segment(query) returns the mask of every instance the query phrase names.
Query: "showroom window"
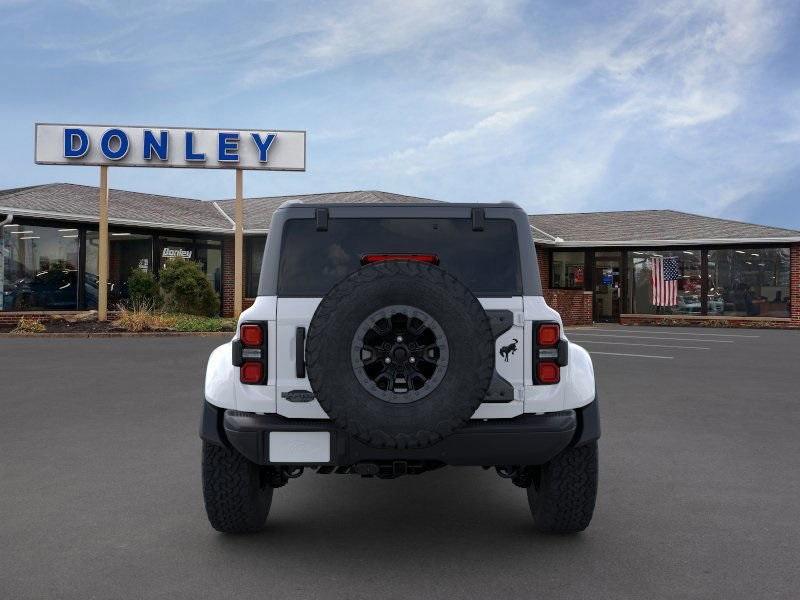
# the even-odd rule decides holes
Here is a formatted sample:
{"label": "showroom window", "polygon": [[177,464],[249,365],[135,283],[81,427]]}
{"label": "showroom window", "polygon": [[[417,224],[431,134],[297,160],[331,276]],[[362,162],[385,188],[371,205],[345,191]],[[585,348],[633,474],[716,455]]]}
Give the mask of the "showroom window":
{"label": "showroom window", "polygon": [[11,311],[20,310],[76,310],[78,302],[79,233],[77,229],[66,227],[47,227],[19,224],[7,224],[2,227],[2,260],[0,264],[0,291],[2,295],[2,309]]}
{"label": "showroom window", "polygon": [[223,262],[222,251],[222,241],[218,239],[198,239],[187,237],[176,237],[167,236],[159,238],[160,269],[163,269],[170,260],[185,260],[197,262],[219,298],[222,293],[222,266]]}
{"label": "showroom window", "polygon": [[698,249],[685,250],[636,250],[629,253],[630,259],[629,281],[631,305],[631,312],[637,314],[671,314],[702,315],[702,251]]}
{"label": "showroom window", "polygon": [[717,248],[708,251],[708,273],[709,277],[708,314],[731,316],[786,318],[790,317],[789,297],[790,293],[790,248]]}
{"label": "showroom window", "polygon": [[259,280],[266,240],[266,236],[246,237],[246,249],[245,253],[246,259],[245,297],[249,298],[254,298],[258,296],[258,292]]}
{"label": "showroom window", "polygon": [[197,260],[217,295],[221,298],[222,288],[222,242],[219,240],[197,240]]}
{"label": "showroom window", "polygon": [[[125,231],[109,231],[109,255],[108,306],[114,308],[129,298],[128,281],[132,271],[139,270],[153,273],[153,237],[147,234]],[[98,273],[99,235],[96,230],[88,230],[85,235],[86,243],[84,270],[84,300],[87,308],[96,308],[98,296]]]}
{"label": "showroom window", "polygon": [[160,269],[163,269],[167,262],[172,259],[192,260],[196,262],[197,258],[195,252],[195,243],[194,238],[178,237],[160,237]]}
{"label": "showroom window", "polygon": [[552,252],[551,273],[551,287],[559,289],[578,289],[583,290],[585,282],[585,252],[581,251],[564,252],[558,251]]}

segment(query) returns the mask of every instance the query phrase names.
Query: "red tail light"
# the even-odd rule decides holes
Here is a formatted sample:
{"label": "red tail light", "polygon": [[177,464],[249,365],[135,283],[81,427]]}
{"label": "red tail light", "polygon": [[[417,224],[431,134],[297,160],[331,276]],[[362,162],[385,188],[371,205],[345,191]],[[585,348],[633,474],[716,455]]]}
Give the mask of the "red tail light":
{"label": "red tail light", "polygon": [[539,345],[549,347],[555,346],[558,342],[560,338],[560,329],[558,324],[552,323],[547,323],[543,324],[540,324],[538,328],[537,340]]}
{"label": "red tail light", "polygon": [[560,380],[560,368],[557,363],[551,362],[539,362],[537,365],[537,381],[541,384],[557,384]]}
{"label": "red tail light", "polygon": [[267,322],[248,322],[241,325],[239,329],[239,338],[232,343],[232,364],[240,369],[240,383],[252,385],[258,385],[267,383]]}
{"label": "red tail light", "polygon": [[533,323],[533,378],[535,384],[546,385],[556,384],[560,382],[560,368],[568,364],[568,346],[566,340],[560,339],[560,324],[551,322]]}
{"label": "red tail light", "polygon": [[363,256],[361,260],[362,265],[365,265],[379,262],[390,261],[411,261],[424,262],[436,265],[439,265],[439,259],[437,255],[431,254],[415,254],[368,254]]}
{"label": "red tail light", "polygon": [[264,368],[261,362],[247,361],[240,366],[240,382],[247,384],[257,384],[262,382],[264,374]]}
{"label": "red tail light", "polygon": [[263,343],[263,330],[261,326],[256,324],[243,324],[240,329],[240,338],[244,346],[251,347],[260,347]]}

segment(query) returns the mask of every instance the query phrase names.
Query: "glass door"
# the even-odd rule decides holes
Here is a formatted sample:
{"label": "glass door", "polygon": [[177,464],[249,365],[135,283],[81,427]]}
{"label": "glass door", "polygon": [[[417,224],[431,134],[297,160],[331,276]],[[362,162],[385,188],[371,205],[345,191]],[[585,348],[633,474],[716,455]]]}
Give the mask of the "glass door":
{"label": "glass door", "polygon": [[596,251],[594,255],[594,271],[593,275],[594,289],[594,320],[598,322],[618,322],[620,313],[621,285],[621,267],[622,257],[620,251]]}

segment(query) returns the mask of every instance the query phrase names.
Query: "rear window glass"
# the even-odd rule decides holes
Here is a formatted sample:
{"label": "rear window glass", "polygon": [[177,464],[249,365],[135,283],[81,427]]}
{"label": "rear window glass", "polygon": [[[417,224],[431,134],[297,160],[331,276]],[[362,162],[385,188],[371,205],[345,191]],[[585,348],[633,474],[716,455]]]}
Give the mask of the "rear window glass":
{"label": "rear window glass", "polygon": [[439,259],[439,265],[463,283],[477,296],[504,296],[521,295],[522,286],[516,229],[513,221],[506,219],[487,219],[483,231],[472,231],[472,219],[351,219],[330,219],[328,231],[318,232],[313,219],[294,219],[287,221],[284,229],[279,270],[278,295],[316,297],[325,295],[333,285],[361,267],[361,258],[367,254],[394,253],[436,254]]}

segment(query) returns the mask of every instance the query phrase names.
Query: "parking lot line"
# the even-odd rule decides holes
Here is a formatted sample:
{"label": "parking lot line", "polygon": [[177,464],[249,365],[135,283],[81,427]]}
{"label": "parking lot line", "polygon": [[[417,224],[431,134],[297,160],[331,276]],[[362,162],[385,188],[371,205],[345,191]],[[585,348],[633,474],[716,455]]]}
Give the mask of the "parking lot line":
{"label": "parking lot line", "polygon": [[619,345],[664,348],[685,349],[708,350],[711,349],[707,347],[685,346],[680,346],[657,344],[640,343],[597,340],[577,340],[584,344],[598,344]]}
{"label": "parking lot line", "polygon": [[[712,333],[680,332],[659,331],[658,335],[664,335],[683,336],[681,335],[708,337],[722,337],[745,338],[759,338],[759,335],[731,334]],[[612,332],[623,332],[628,334],[655,333],[651,331],[646,331],[626,330],[622,328],[594,328],[593,331]],[[573,329],[567,329],[568,333],[571,331],[576,333],[587,330]]]}
{"label": "parking lot line", "polygon": [[[696,338],[676,338],[653,336],[638,336],[626,335],[582,333],[571,333],[569,337],[588,337],[611,338],[643,339],[649,339],[671,341],[686,341],[695,342],[700,341]],[[703,339],[703,343],[733,343],[733,340],[717,340]]]}
{"label": "parking lot line", "polygon": [[643,355],[639,354],[604,352],[590,351],[588,352],[593,355],[608,355],[612,356],[635,357],[641,358],[662,359],[675,359],[671,356]]}

